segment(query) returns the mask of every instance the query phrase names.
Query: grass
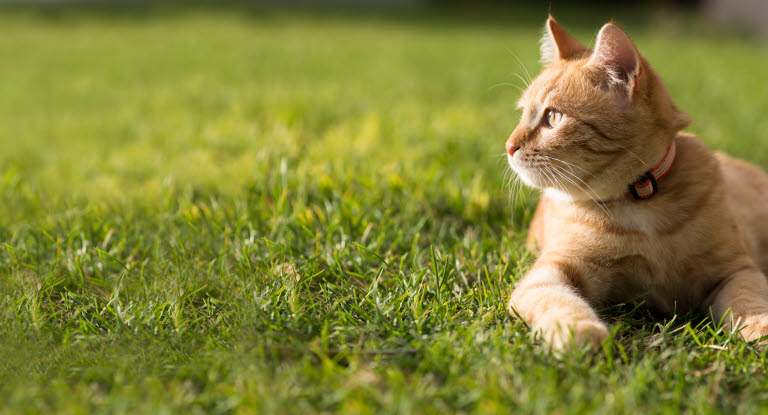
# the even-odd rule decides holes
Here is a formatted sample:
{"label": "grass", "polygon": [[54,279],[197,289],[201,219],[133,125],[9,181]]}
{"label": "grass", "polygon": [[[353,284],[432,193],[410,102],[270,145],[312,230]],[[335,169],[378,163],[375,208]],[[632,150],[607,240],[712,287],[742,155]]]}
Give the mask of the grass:
{"label": "grass", "polygon": [[[0,288],[0,413],[304,413],[327,412],[380,413],[512,412],[528,413],[639,412],[668,413],[765,412],[768,384],[764,352],[719,330],[703,316],[683,311],[673,318],[625,304],[600,311],[613,327],[613,343],[592,358],[579,349],[555,358],[504,308],[512,285],[534,260],[523,246],[536,195],[512,195],[504,185],[503,143],[517,121],[516,102],[516,74],[537,71],[537,39],[544,12],[526,11],[364,14],[192,9],[100,11],[6,7],[0,12]],[[767,167],[768,91],[763,85],[768,49],[750,40],[711,32],[697,24],[648,13],[624,21],[638,44],[664,78],[678,105],[695,119],[690,129],[714,147]],[[575,12],[556,17],[586,41],[610,14]]]}

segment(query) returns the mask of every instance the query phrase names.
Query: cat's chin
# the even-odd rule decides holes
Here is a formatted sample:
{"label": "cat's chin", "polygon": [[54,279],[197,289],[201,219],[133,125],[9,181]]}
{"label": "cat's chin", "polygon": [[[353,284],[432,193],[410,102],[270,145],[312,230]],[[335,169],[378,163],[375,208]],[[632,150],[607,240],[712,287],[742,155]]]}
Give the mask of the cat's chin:
{"label": "cat's chin", "polygon": [[544,193],[556,200],[570,201],[575,200],[573,196],[559,189],[548,187],[552,183],[547,183],[546,178],[542,177],[535,172],[531,172],[523,168],[516,168],[512,167],[522,182],[527,186],[541,190]]}
{"label": "cat's chin", "polygon": [[550,187],[552,185],[551,178],[545,176],[536,169],[518,165],[512,157],[508,157],[510,165],[517,176],[526,186],[541,190],[545,192],[550,191],[555,191],[562,195],[562,198],[573,199],[573,197],[567,193]]}
{"label": "cat's chin", "polygon": [[547,187],[546,179],[538,172],[522,165],[523,163],[516,162],[513,156],[507,155],[509,165],[520,180],[527,186],[542,190]]}
{"label": "cat's chin", "polygon": [[513,169],[517,176],[526,186],[534,188],[541,190],[544,190],[547,186],[545,179],[534,172],[530,172],[525,169],[513,167]]}

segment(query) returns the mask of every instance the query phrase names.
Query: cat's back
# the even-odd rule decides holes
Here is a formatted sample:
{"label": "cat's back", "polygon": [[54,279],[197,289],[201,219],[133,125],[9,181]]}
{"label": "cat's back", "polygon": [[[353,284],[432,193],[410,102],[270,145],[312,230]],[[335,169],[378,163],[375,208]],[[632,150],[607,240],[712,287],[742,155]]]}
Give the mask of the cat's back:
{"label": "cat's back", "polygon": [[741,160],[737,159],[716,151],[715,156],[720,165],[721,173],[724,179],[728,205],[734,216],[744,232],[749,247],[753,257],[764,272],[768,272],[768,175],[758,167]]}

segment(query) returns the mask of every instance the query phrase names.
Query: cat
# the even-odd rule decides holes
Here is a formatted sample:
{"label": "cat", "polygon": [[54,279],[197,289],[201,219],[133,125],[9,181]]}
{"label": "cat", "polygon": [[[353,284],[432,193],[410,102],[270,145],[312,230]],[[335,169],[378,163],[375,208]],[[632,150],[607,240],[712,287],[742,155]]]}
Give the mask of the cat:
{"label": "cat", "polygon": [[546,23],[541,52],[545,67],[521,96],[518,106],[522,111],[521,119],[506,143],[508,162],[524,184],[543,190],[530,227],[529,245],[539,257],[512,291],[508,310],[542,335],[543,342],[557,351],[575,345],[598,347],[610,334],[607,326],[598,316],[594,307],[639,299],[666,314],[696,307],[750,341],[768,335],[768,284],[764,272],[768,271],[768,177],[760,168],[711,150],[695,136],[680,131],[689,125],[690,118],[674,105],[662,81],[625,32],[611,21],[600,29],[594,50],[584,47],[550,16]]}

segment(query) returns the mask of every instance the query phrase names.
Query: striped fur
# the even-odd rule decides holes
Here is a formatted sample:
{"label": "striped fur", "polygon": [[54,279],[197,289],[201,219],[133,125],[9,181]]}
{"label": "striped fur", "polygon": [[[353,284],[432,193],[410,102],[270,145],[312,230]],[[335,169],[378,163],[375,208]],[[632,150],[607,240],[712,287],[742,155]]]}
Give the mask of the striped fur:
{"label": "striped fur", "polygon": [[[558,35],[545,41],[551,61],[523,94],[520,102],[524,109],[521,121],[510,137],[507,145],[517,149],[509,157],[510,164],[525,183],[544,190],[530,228],[530,243],[540,257],[515,288],[509,301],[510,313],[520,316],[557,350],[575,342],[597,345],[608,336],[607,326],[598,318],[594,307],[637,298],[666,313],[697,307],[729,325],[736,322],[747,341],[768,335],[768,285],[764,272],[768,271],[768,176],[756,167],[710,150],[697,137],[679,132],[689,124],[689,118],[673,104],[662,81],[620,28],[609,22],[602,28],[594,51],[581,47],[550,18],[546,36]],[[674,139],[678,154],[670,173],[659,182],[659,193],[644,201],[627,196],[627,186],[662,159]],[[563,121],[549,128],[543,117],[550,108],[564,113]],[[559,42],[565,42],[563,49],[553,52]]]}

